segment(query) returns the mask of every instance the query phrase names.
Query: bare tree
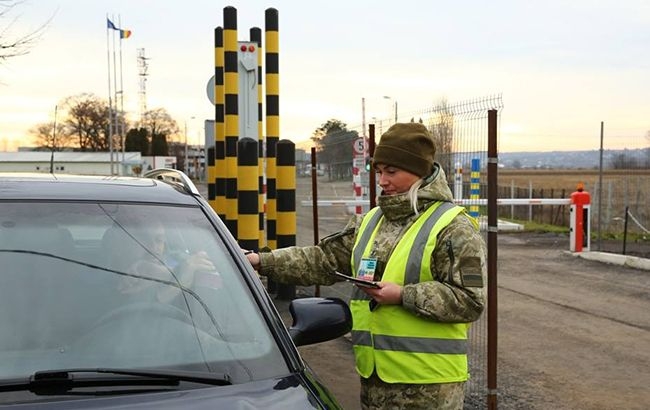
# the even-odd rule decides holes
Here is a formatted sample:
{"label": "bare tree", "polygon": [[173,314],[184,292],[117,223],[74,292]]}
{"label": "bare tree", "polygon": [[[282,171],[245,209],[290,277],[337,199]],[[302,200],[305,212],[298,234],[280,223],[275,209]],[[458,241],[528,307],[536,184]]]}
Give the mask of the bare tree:
{"label": "bare tree", "polygon": [[12,57],[20,56],[28,53],[29,51],[40,38],[51,20],[51,18],[46,22],[34,30],[26,33],[16,33],[15,27],[18,17],[11,17],[11,12],[24,1],[10,0],[0,0],[0,20],[8,20],[7,24],[0,24],[0,63]]}
{"label": "bare tree", "polygon": [[44,149],[58,151],[71,145],[72,140],[71,136],[64,133],[59,125],[56,125],[56,131],[54,122],[40,123],[28,131],[32,136],[34,144],[40,149]]}
{"label": "bare tree", "polygon": [[[67,97],[64,101],[62,105],[67,112],[63,125],[62,133],[75,139],[80,150],[83,151],[107,151],[109,148],[108,130],[109,126],[109,110],[108,103],[93,94],[87,93],[83,93],[75,96]],[[115,150],[120,147],[114,146]]]}
{"label": "bare tree", "polygon": [[442,98],[433,111],[434,115],[429,127],[434,139],[436,150],[436,160],[442,165],[443,169],[451,175],[449,170],[453,169],[453,145],[454,123],[454,115],[452,110],[448,103],[446,98]]}
{"label": "bare tree", "polygon": [[347,125],[339,120],[331,119],[315,130],[311,138],[316,143],[319,153],[318,157],[320,162],[327,163],[329,170],[329,177],[338,179],[350,176],[352,167],[353,147],[353,142],[358,136],[358,132],[354,131],[348,130]]}
{"label": "bare tree", "polygon": [[157,108],[146,112],[145,112],[142,126],[148,131],[150,136],[159,135],[163,135],[170,138],[172,137],[179,136],[179,127],[176,121],[170,115],[165,108]]}
{"label": "bare tree", "polygon": [[616,169],[635,169],[640,168],[639,163],[637,159],[628,155],[627,152],[622,152],[624,153],[617,154],[610,160],[610,164],[611,168]]}
{"label": "bare tree", "polygon": [[168,141],[176,140],[180,141],[180,137],[178,125],[165,108],[157,108],[144,113],[142,126],[147,132],[149,139],[150,137],[149,146],[150,150],[149,155],[168,155]]}

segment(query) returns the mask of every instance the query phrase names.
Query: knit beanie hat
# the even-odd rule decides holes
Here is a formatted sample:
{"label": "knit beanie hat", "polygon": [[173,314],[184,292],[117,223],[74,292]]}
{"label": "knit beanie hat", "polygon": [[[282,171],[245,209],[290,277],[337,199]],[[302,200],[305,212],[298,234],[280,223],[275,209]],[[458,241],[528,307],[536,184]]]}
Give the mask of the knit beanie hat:
{"label": "knit beanie hat", "polygon": [[427,176],[432,173],[435,153],[435,145],[431,134],[423,124],[417,123],[397,123],[392,126],[382,135],[380,140],[374,151],[373,164],[383,164],[393,166],[410,172],[421,177]]}

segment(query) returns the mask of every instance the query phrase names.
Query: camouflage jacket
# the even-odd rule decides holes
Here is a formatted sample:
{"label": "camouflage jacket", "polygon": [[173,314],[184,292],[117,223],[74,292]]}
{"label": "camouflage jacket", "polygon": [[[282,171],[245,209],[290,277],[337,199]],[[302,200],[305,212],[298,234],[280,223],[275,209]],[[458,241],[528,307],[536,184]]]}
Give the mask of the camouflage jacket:
{"label": "camouflage jacket", "polygon": [[[402,306],[409,311],[422,317],[441,322],[469,322],[477,320],[485,306],[486,260],[486,247],[480,233],[476,230],[466,214],[461,213],[446,227],[439,234],[435,248],[431,256],[431,268],[434,281],[405,285],[402,294]],[[260,274],[265,275],[277,282],[304,286],[333,284],[339,279],[330,273],[335,270],[351,275],[351,254],[361,221],[362,215],[354,215],[342,231],[323,238],[317,246],[283,248],[260,254],[261,262]],[[384,221],[380,224],[372,251],[378,260],[378,266],[385,266],[392,250],[405,231],[417,218],[407,194],[378,197],[378,204],[384,213]],[[433,181],[422,185],[418,191],[417,207],[420,212],[437,201],[451,201],[453,197],[447,183],[444,171],[436,164]],[[378,268],[374,279],[380,281],[383,273]]]}

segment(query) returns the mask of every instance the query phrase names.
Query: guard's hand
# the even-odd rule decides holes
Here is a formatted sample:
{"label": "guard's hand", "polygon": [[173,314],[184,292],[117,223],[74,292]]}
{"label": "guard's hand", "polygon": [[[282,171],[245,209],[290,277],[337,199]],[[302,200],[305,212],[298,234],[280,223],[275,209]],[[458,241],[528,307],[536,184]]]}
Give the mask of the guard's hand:
{"label": "guard's hand", "polygon": [[249,250],[241,249],[244,254],[253,268],[253,269],[258,270],[260,269],[260,258],[259,253]]}
{"label": "guard's hand", "polygon": [[379,288],[358,287],[363,291],[374,299],[374,300],[380,304],[401,304],[402,300],[402,286],[396,284],[391,282],[385,282],[381,281],[383,282],[378,282]]}

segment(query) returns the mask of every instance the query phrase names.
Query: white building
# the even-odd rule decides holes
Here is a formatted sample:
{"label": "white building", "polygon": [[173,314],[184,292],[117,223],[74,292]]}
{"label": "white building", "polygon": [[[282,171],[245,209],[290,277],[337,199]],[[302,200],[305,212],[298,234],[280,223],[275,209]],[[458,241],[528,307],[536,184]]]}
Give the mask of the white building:
{"label": "white building", "polygon": [[113,153],[112,163],[113,172],[111,172],[111,156],[109,152],[70,152],[21,151],[17,152],[0,152],[0,172],[51,172],[51,164],[54,168],[54,173],[78,174],[87,175],[137,175],[145,170],[143,158],[139,152]]}
{"label": "white building", "polygon": [[176,157],[172,156],[143,156],[142,159],[143,164],[142,171],[143,172],[158,168],[170,168],[177,169],[177,161]]}

